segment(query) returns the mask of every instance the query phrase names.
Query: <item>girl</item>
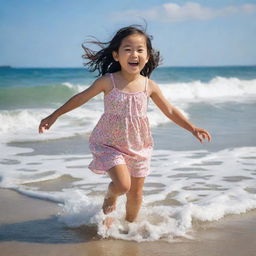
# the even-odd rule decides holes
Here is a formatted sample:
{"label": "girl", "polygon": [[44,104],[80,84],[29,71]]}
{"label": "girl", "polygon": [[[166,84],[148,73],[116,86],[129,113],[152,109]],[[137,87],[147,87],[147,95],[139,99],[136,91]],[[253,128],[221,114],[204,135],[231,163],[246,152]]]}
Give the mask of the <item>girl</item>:
{"label": "girl", "polygon": [[[85,64],[89,66],[90,71],[99,70],[99,77],[90,87],[74,96],[58,109],[49,116],[42,120],[39,127],[39,134],[49,129],[59,116],[80,106],[103,91],[104,95],[104,113],[93,130],[89,138],[89,147],[93,155],[93,159],[88,167],[94,172],[101,174],[107,173],[111,179],[102,207],[104,214],[108,214],[115,209],[117,197],[125,193],[127,197],[126,208],[126,219],[129,223],[134,221],[141,207],[144,181],[149,172],[151,156],[154,144],[146,114],[149,96],[153,101],[168,118],[183,128],[189,131],[202,143],[204,139],[211,141],[211,136],[206,130],[196,127],[187,120],[178,109],[173,106],[166,100],[157,84],[152,80],[148,79],[151,73],[159,64],[159,53],[152,48],[150,36],[139,26],[129,26],[123,28],[118,31],[110,42],[106,43],[96,41],[90,42],[99,45],[102,49],[97,52],[83,46],[86,53],[82,56],[90,61]],[[110,217],[105,219],[106,226],[110,226],[113,220]]]}

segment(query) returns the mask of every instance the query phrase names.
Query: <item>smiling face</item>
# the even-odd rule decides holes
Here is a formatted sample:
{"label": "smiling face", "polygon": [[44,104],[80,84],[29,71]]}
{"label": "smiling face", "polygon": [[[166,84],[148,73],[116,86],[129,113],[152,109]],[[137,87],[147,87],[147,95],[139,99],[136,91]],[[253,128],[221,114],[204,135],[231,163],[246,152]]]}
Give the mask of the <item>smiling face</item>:
{"label": "smiling face", "polygon": [[139,34],[135,34],[127,36],[123,39],[120,46],[118,50],[118,52],[113,51],[113,58],[120,63],[122,70],[133,74],[142,72],[141,71],[145,65],[148,61],[148,57],[146,40],[144,36]]}

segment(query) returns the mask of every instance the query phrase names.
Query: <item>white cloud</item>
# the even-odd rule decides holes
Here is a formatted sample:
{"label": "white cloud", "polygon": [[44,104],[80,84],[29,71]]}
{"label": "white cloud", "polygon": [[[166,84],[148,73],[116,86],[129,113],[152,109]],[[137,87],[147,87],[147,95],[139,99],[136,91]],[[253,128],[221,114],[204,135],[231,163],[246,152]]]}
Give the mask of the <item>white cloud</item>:
{"label": "white cloud", "polygon": [[135,18],[143,18],[152,20],[156,20],[166,22],[175,22],[193,20],[205,20],[210,19],[221,16],[226,16],[238,14],[250,14],[256,12],[256,4],[246,4],[238,6],[229,6],[221,8],[210,8],[202,6],[200,4],[192,2],[188,2],[183,5],[179,5],[174,3],[168,3],[145,10],[130,10],[122,12],[117,13],[111,16],[120,20]]}

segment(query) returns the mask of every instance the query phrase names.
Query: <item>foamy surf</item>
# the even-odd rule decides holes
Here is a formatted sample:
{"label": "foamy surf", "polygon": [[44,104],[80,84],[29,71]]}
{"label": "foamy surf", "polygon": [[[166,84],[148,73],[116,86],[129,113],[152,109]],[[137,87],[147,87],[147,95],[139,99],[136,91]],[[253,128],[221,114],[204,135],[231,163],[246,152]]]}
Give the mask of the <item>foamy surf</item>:
{"label": "foamy surf", "polygon": [[[37,131],[40,120],[53,112],[56,108],[62,104],[70,97],[76,93],[88,88],[89,85],[73,84],[68,81],[58,86],[46,86],[27,88],[0,88],[5,91],[1,98],[1,103],[5,105],[6,109],[0,110],[0,138],[2,142],[17,141],[37,141],[44,140],[45,136],[39,135]],[[190,111],[192,104],[200,102],[205,102],[205,104],[210,104],[216,108],[231,101],[247,104],[249,102],[254,103],[256,98],[256,80],[243,80],[236,78],[230,78],[216,77],[208,82],[195,81],[184,83],[171,83],[159,84],[164,95],[174,106],[178,107],[187,118],[190,118]],[[94,98],[83,106],[73,111],[58,119],[56,123],[47,135],[47,139],[57,139],[80,135],[90,132],[96,124],[104,110],[103,101],[103,93]],[[148,107],[148,115],[150,122],[151,128],[167,124],[171,121],[164,116],[150,99]],[[50,107],[42,107],[41,100],[44,100],[43,94],[50,95],[52,104],[48,103],[49,99],[46,97],[46,103]],[[61,97],[60,91],[64,90],[65,92],[68,88],[67,96]],[[12,109],[19,101],[21,99],[20,108]],[[29,101],[29,106],[33,100],[35,104],[34,107],[25,107]],[[20,94],[26,94],[26,99],[20,96]],[[9,95],[5,90],[10,90]]]}
{"label": "foamy surf", "polygon": [[251,97],[255,98],[256,94],[256,79],[250,80],[243,80],[236,78],[232,78],[216,77],[208,82],[201,82],[200,80],[186,83],[181,83],[161,84],[160,86],[167,98],[177,101],[183,100],[188,101],[214,101],[220,101],[224,102],[233,101],[244,101]]}
{"label": "foamy surf", "polygon": [[[71,112],[59,118],[50,130],[50,132],[46,131],[47,135],[43,135],[38,133],[38,127],[42,119],[52,113],[55,109],[27,109],[5,110],[0,111],[0,137],[2,142],[16,141],[40,141],[45,140],[47,136],[47,140],[51,140],[70,137],[80,135],[84,135],[92,131],[97,122],[100,118],[104,111],[102,107],[98,109],[95,107],[94,109],[82,107]],[[161,113],[154,107],[149,111],[148,115],[151,121],[150,123],[152,128],[153,127],[171,122],[168,118],[163,118]],[[187,106],[183,104],[180,110],[188,119],[190,115],[184,110]]]}
{"label": "foamy surf", "polygon": [[90,226],[92,225],[97,226],[98,234],[104,238],[113,238],[141,242],[162,240],[170,242],[174,242],[179,240],[179,238],[193,239],[193,221],[199,221],[203,222],[208,221],[216,221],[230,214],[240,214],[256,208],[256,196],[252,194],[249,198],[247,194],[243,189],[233,189],[224,194],[216,196],[214,200],[210,197],[205,199],[199,203],[188,203],[180,207],[166,206],[147,206],[143,206],[136,221],[132,223],[127,222],[124,218],[125,214],[125,202],[124,197],[120,200],[116,211],[109,215],[115,220],[109,229],[102,223],[106,217],[102,212],[99,198],[90,199],[81,192],[79,196],[75,199],[65,202],[63,209],[59,216],[59,220],[69,227]]}
{"label": "foamy surf", "polygon": [[[227,78],[226,77],[216,76],[216,77],[207,82],[202,82],[201,80],[197,80],[190,82],[178,82],[158,83],[159,86],[164,93],[164,95],[168,98],[176,101],[179,100],[210,100],[218,99],[224,101],[228,101],[233,98],[242,97],[246,98],[252,96],[256,97],[256,79],[248,80],[239,79],[235,77],[231,77]],[[71,83],[63,83],[62,85],[67,87],[75,92],[80,92],[88,88],[90,85],[75,85]]]}
{"label": "foamy surf", "polygon": [[[180,82],[157,83],[167,99],[177,102],[182,101],[192,102],[200,100],[201,101],[221,101],[223,102],[235,100],[241,101],[242,99],[247,100],[251,97],[256,97],[256,79],[248,80],[244,80],[233,77],[226,78],[226,77],[217,76],[206,83],[199,80],[197,80],[190,82]],[[75,85],[71,83],[63,83],[62,85],[67,87],[75,92],[80,92],[88,88],[90,85]],[[95,98],[98,100],[103,98],[103,94]]]}
{"label": "foamy surf", "polygon": [[[30,153],[31,149],[9,147],[5,146],[2,160],[0,164],[1,187],[13,189],[25,195],[55,202],[59,204],[61,208],[57,218],[68,227],[93,226],[97,227],[98,233],[101,237],[138,241],[136,242],[164,240],[171,242],[177,241],[181,237],[193,239],[193,222],[216,221],[230,214],[240,214],[256,208],[255,174],[256,156],[256,147],[245,147],[221,150],[216,152],[209,152],[204,150],[184,151],[155,150],[152,158],[151,173],[147,178],[145,183],[143,203],[137,219],[134,223],[128,223],[125,219],[125,196],[120,197],[118,201],[117,210],[110,215],[115,219],[112,226],[109,230],[103,225],[104,215],[101,208],[109,180],[108,176],[94,175],[86,168],[91,160],[91,155],[38,155],[28,158],[25,153]],[[50,180],[63,185],[63,177],[68,176],[64,181],[68,184],[57,191],[43,188]]]}
{"label": "foamy surf", "polygon": [[[217,76],[207,82],[202,82],[201,80],[197,80],[189,82],[173,82],[167,81],[163,83],[156,81],[166,98],[172,102],[176,102],[214,101],[219,101],[223,102],[234,101],[243,102],[251,98],[255,99],[256,95],[256,79],[247,80],[234,77],[224,77]],[[29,108],[48,107],[46,106],[54,107],[62,104],[75,94],[81,92],[89,87],[92,83],[81,84],[77,84],[69,82],[65,82],[55,85],[49,85],[33,87],[1,88],[0,86],[0,108],[11,108],[16,107]],[[95,96],[92,100],[94,103],[102,101],[104,97],[103,93]]]}

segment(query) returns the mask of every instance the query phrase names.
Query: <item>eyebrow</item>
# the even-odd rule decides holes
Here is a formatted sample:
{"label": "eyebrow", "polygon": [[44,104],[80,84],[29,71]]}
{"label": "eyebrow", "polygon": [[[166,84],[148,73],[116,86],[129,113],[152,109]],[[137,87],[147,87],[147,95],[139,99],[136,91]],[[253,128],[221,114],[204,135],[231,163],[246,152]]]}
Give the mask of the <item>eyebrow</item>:
{"label": "eyebrow", "polygon": [[[129,44],[127,44],[122,47],[131,47],[131,45]],[[143,45],[139,45],[138,48],[141,47],[146,47]]]}

